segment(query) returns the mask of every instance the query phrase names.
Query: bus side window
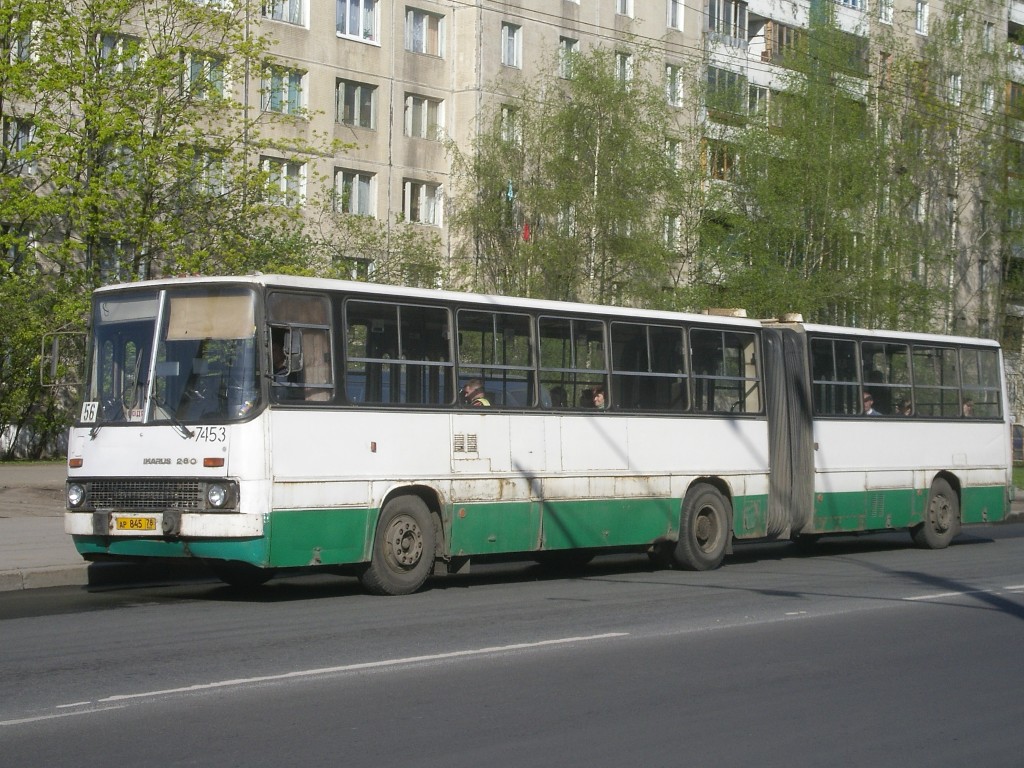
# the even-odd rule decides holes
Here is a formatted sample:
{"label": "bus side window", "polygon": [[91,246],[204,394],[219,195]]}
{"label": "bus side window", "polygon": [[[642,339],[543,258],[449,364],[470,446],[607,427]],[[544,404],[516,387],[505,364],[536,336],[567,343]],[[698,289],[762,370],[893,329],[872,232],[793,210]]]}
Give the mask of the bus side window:
{"label": "bus side window", "polygon": [[685,411],[689,403],[685,373],[684,334],[683,328],[615,322],[611,325],[614,395],[616,407],[626,410],[663,411]]}
{"label": "bus side window", "polygon": [[608,376],[604,325],[603,321],[579,318],[543,316],[539,318],[541,383],[551,391],[556,387],[564,390],[567,408],[593,409],[595,392],[608,392],[607,382]]}
{"label": "bus side window", "polygon": [[449,311],[442,307],[400,304],[387,302],[349,300],[345,307],[346,359],[346,393],[350,402],[401,405],[438,405],[451,403],[453,396]]}
{"label": "bus side window", "polygon": [[334,385],[330,306],[328,299],[324,296],[280,291],[269,294],[267,306],[271,343],[271,375],[274,380],[272,391],[275,400],[321,402],[334,400]]}
{"label": "bus side window", "polygon": [[690,334],[695,410],[728,413],[758,413],[761,409],[760,386],[756,352],[757,347],[755,334],[721,330],[701,329],[692,329]]}
{"label": "bus side window", "polygon": [[860,389],[858,370],[857,344],[853,340],[833,338],[813,338],[810,344],[812,385],[814,414],[825,416],[857,415],[861,412]]}

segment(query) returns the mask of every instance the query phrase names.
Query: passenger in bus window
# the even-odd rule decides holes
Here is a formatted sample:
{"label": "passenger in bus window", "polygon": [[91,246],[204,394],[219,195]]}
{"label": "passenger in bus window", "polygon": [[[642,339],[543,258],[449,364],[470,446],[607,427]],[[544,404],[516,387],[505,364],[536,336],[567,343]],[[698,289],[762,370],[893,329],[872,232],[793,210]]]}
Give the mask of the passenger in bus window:
{"label": "passenger in bus window", "polygon": [[863,415],[875,416],[880,415],[879,411],[874,409],[874,399],[870,392],[864,392],[863,397]]}
{"label": "passenger in bus window", "polygon": [[904,417],[909,417],[913,415],[911,400],[907,399],[898,399],[895,414]]}
{"label": "passenger in bus window", "polygon": [[489,407],[491,404],[488,399],[484,390],[482,379],[475,378],[467,381],[461,392],[461,398],[463,403],[469,406],[476,407]]}
{"label": "passenger in bus window", "polygon": [[972,399],[968,398],[963,401],[962,409],[962,413],[963,417],[968,418],[972,418],[974,415],[974,404]]}
{"label": "passenger in bus window", "polygon": [[593,408],[604,409],[605,407],[605,395],[603,386],[597,385],[593,390]]}

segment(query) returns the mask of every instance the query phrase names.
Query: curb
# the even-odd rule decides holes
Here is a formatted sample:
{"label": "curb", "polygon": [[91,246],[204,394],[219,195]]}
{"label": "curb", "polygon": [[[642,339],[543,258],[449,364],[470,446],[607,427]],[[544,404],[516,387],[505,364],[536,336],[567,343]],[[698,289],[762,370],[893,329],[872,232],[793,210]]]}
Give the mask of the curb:
{"label": "curb", "polygon": [[0,571],[0,593],[30,589],[74,586],[92,588],[135,588],[149,585],[187,582],[218,581],[204,564],[198,561],[170,562],[112,562],[90,563],[85,561],[76,565],[40,567]]}
{"label": "curb", "polygon": [[81,565],[45,567],[0,571],[0,592],[39,588],[73,586],[83,586],[89,584],[88,564],[83,562]]}

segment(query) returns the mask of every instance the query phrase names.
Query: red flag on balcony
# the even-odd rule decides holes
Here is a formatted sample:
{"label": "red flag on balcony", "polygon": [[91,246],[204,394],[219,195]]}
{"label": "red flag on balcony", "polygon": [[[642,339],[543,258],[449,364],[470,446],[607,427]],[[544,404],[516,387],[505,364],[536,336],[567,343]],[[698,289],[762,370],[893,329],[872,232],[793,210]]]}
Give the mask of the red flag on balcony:
{"label": "red flag on balcony", "polygon": [[531,233],[530,230],[530,226],[528,220],[524,222],[524,225],[522,235],[524,241],[529,241]]}

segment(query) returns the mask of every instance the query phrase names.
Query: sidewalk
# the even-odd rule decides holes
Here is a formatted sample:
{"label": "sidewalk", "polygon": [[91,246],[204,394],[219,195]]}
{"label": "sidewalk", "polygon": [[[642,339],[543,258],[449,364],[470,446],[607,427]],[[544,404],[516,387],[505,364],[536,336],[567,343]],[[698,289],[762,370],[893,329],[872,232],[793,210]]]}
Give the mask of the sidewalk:
{"label": "sidewalk", "polygon": [[[64,462],[46,463],[18,463],[0,463],[0,592],[41,587],[127,584],[166,581],[168,576],[167,564],[159,565],[124,563],[88,563],[80,556],[63,527],[65,467]],[[172,578],[204,576],[201,564],[191,561],[176,565],[170,572]]]}
{"label": "sidewalk", "polygon": [[62,463],[0,463],[0,592],[29,588],[88,584],[88,565],[76,551],[70,537],[63,530],[63,494],[65,467]]}

